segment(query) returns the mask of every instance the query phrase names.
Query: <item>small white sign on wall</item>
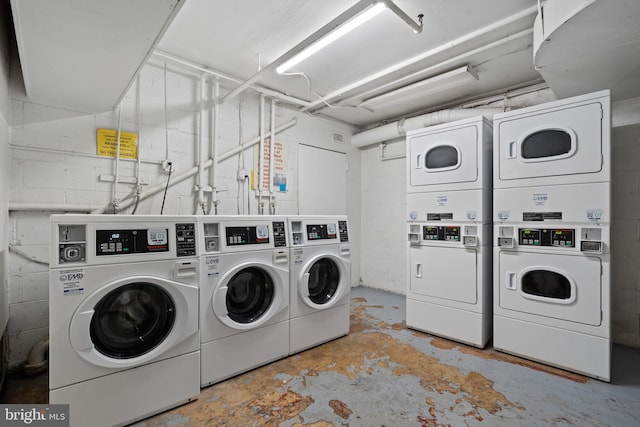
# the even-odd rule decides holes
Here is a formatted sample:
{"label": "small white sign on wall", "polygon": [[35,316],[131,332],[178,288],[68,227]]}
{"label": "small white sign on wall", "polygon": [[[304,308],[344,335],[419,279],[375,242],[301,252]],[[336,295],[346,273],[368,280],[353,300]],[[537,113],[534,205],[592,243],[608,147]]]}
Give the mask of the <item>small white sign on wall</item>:
{"label": "small white sign on wall", "polygon": [[[274,141],[274,167],[273,182],[270,184],[273,185],[275,191],[287,192],[287,175],[286,173],[288,160],[286,143]],[[264,145],[264,154],[263,159],[264,165],[260,166],[259,146],[254,151],[252,190],[258,190],[260,181],[262,182],[262,188],[267,191],[271,189],[269,181],[270,159],[270,139],[266,137]]]}

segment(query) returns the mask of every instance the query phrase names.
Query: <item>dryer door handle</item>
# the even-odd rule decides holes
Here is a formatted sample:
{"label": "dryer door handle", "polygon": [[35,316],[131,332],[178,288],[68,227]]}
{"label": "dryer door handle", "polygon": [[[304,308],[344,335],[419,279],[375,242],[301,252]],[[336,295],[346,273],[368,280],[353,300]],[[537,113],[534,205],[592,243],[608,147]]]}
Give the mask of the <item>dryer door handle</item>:
{"label": "dryer door handle", "polygon": [[517,289],[516,282],[516,273],[514,272],[506,272],[506,288],[510,290],[515,290]]}
{"label": "dryer door handle", "polygon": [[508,147],[507,154],[507,158],[511,159],[515,159],[517,156],[517,149],[516,151],[517,145],[517,141],[510,141],[508,144],[507,149]]}
{"label": "dryer door handle", "polygon": [[191,261],[186,261],[182,262],[176,262],[174,266],[174,278],[182,278],[195,277],[198,273],[198,263]]}
{"label": "dryer door handle", "polygon": [[416,272],[415,277],[418,278],[422,278],[422,265],[421,263],[417,263],[416,266]]}

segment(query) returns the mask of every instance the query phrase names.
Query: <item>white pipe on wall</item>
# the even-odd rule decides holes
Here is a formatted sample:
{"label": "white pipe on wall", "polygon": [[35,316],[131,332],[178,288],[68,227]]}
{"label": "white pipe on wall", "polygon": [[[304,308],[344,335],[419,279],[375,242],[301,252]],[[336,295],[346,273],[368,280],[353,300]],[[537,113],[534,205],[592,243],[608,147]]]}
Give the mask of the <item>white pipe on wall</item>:
{"label": "white pipe on wall", "polygon": [[502,112],[503,108],[478,108],[474,109],[455,109],[443,110],[406,119],[355,134],[351,138],[351,144],[357,148],[363,148],[373,144],[391,140],[401,137],[408,131],[443,123],[482,115],[487,118],[492,119],[493,115]]}
{"label": "white pipe on wall", "polygon": [[121,122],[122,106],[121,103],[118,107],[118,123],[116,143],[117,143],[116,150],[115,162],[114,181],[112,202],[113,206],[114,214],[119,206],[119,201],[117,197],[118,188],[119,172],[120,145],[121,139]]}
{"label": "white pipe on wall", "polygon": [[[217,160],[218,163],[237,154],[244,149],[247,149],[259,143],[259,137],[257,137],[252,140],[235,148],[220,156]],[[173,175],[170,184],[172,186],[189,178],[198,173],[198,166],[193,166],[192,168]],[[160,192],[166,188],[164,182],[150,187],[140,195],[140,200],[143,200]],[[290,121],[282,125],[275,129],[276,134],[293,126],[298,122],[295,118]],[[136,202],[129,200],[132,196],[128,196],[120,202],[128,201],[121,207],[124,209],[134,204]],[[92,211],[93,214],[103,214],[110,206],[106,206]],[[214,164],[214,159],[209,159],[204,165],[205,169],[210,167]]]}
{"label": "white pipe on wall", "polygon": [[204,173],[205,169],[203,165],[205,154],[205,134],[204,130],[205,124],[205,94],[206,84],[205,75],[203,74],[200,79],[200,101],[199,124],[199,134],[197,154],[197,164],[198,168],[197,183],[197,198],[196,215],[200,208],[205,214],[204,188],[205,182]]}
{"label": "white pipe on wall", "polygon": [[31,211],[35,212],[39,211],[50,212],[91,212],[99,208],[99,205],[85,204],[66,204],[58,203],[36,202],[9,202],[9,211]]}
{"label": "white pipe on wall", "polygon": [[214,84],[214,98],[215,102],[213,107],[213,111],[211,149],[211,155],[212,163],[210,175],[211,179],[211,207],[209,210],[210,214],[212,207],[214,214],[217,214],[218,199],[217,198],[217,157],[218,159],[217,150],[218,133],[219,111],[219,104],[217,101],[220,91],[219,79],[217,77]]}
{"label": "white pipe on wall", "polygon": [[264,124],[265,102],[265,96],[261,94],[260,98],[259,109],[259,130],[260,138],[259,153],[258,172],[257,176],[258,180],[258,210],[259,214],[264,214],[264,207],[262,199],[262,194],[264,187],[263,180],[264,182],[263,172],[264,174],[264,148],[265,140],[264,136],[265,128]]}
{"label": "white pipe on wall", "polygon": [[269,193],[270,213],[275,216],[275,195],[273,189],[273,185],[275,161],[274,157],[275,145],[275,106],[276,102],[274,98],[271,101],[271,122],[270,127],[271,131],[270,144],[270,152],[269,159],[270,163],[269,170],[269,180],[268,184],[269,188]]}

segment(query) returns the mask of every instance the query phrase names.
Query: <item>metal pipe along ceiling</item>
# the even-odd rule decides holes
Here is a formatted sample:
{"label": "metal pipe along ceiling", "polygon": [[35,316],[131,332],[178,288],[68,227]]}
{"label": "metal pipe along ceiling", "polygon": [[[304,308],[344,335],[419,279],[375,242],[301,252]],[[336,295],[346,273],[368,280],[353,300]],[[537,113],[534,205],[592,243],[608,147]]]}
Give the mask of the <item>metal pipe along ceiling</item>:
{"label": "metal pipe along ceiling", "polygon": [[351,138],[351,144],[357,148],[363,148],[370,145],[403,137],[407,131],[414,130],[438,124],[482,115],[491,120],[495,114],[503,112],[503,108],[478,108],[476,109],[449,109],[405,119],[372,129],[355,134]]}

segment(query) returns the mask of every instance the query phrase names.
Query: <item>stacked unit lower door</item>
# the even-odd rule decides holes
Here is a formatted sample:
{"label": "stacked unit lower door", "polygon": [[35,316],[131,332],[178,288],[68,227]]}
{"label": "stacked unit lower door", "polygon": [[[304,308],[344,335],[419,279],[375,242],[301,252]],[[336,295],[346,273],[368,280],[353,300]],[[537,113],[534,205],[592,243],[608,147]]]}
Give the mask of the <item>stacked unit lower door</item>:
{"label": "stacked unit lower door", "polygon": [[[409,286],[406,303],[406,321],[408,327],[483,348],[491,336],[491,278],[490,225],[474,225],[410,223],[408,256],[409,266]],[[445,236],[445,240],[436,240],[433,236],[447,229],[455,231],[454,235]]]}
{"label": "stacked unit lower door", "polygon": [[124,425],[197,398],[200,360],[197,305],[198,299],[198,285],[179,282],[171,277],[182,268],[191,276],[197,273],[198,260],[185,261],[144,262],[137,266],[130,264],[52,269],[50,273],[51,290],[50,337],[50,403],[70,404],[70,426]]}
{"label": "stacked unit lower door", "polygon": [[[494,257],[495,285],[494,348],[607,381],[610,379],[610,330],[609,317],[610,293],[610,269],[608,247],[608,227],[573,226],[569,224],[545,228],[537,224],[524,224],[517,227],[496,225],[496,232],[502,245],[496,247]],[[572,243],[564,236],[547,248],[540,247],[531,231],[537,232],[569,236],[574,235]],[[589,237],[597,231],[599,235]]]}

